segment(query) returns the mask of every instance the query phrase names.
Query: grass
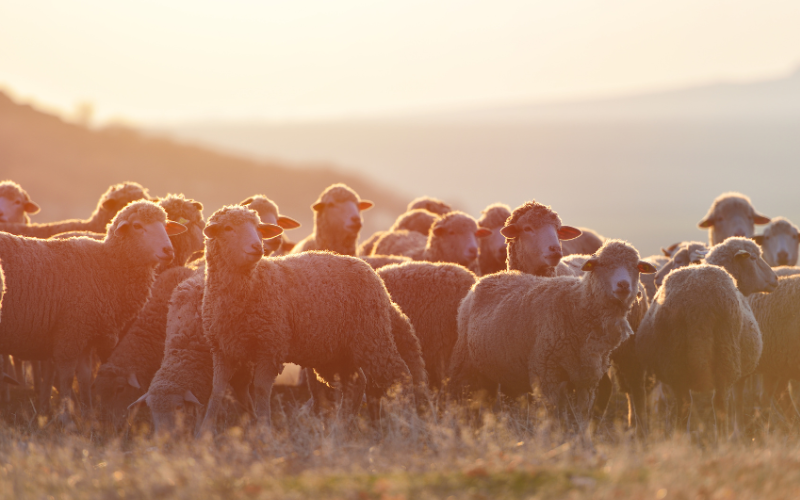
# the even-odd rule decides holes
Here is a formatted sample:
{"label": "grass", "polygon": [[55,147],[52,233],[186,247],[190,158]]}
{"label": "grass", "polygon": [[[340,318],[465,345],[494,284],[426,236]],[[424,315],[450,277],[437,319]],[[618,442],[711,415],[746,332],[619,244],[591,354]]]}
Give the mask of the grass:
{"label": "grass", "polygon": [[208,498],[275,499],[292,498],[382,500],[399,499],[592,498],[693,499],[800,498],[800,447],[795,436],[775,432],[762,434],[758,440],[701,446],[682,434],[669,438],[655,431],[646,444],[638,443],[620,422],[603,427],[590,440],[560,435],[535,405],[506,404],[498,413],[484,412],[481,426],[465,423],[463,407],[447,406],[437,414],[420,419],[406,405],[397,400],[386,403],[380,431],[372,428],[364,420],[346,421],[333,417],[319,417],[302,408],[291,415],[277,414],[274,428],[265,432],[235,422],[218,436],[199,439],[153,437],[145,419],[139,419],[127,433],[108,435],[90,427],[70,433],[28,413],[21,403],[0,429],[0,499],[95,498],[99,499]]}

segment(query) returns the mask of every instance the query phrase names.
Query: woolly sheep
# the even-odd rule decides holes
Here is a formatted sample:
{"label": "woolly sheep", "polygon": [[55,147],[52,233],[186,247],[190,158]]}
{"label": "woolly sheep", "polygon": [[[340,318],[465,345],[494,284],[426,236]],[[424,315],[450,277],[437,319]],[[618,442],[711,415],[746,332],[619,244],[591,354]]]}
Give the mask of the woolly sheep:
{"label": "woolly sheep", "polygon": [[410,379],[409,369],[400,357],[392,335],[392,317],[394,306],[382,282],[371,268],[360,259],[329,253],[311,252],[275,258],[262,258],[262,237],[275,237],[283,231],[279,226],[261,224],[256,213],[243,207],[224,207],[210,217],[206,229],[206,276],[202,315],[204,332],[212,350],[214,370],[213,388],[203,424],[203,430],[210,430],[226,387],[237,365],[248,362],[254,362],[255,409],[260,424],[270,424],[269,396],[276,377],[285,361],[312,367],[326,380],[336,373],[346,375],[361,372],[366,376],[368,405],[372,418],[378,418],[379,395],[395,382]]}
{"label": "woolly sheep", "polygon": [[[113,219],[105,240],[99,241],[87,238],[77,238],[62,240],[39,240],[0,233],[0,253],[8,291],[4,297],[3,308],[6,314],[0,326],[0,352],[29,360],[53,360],[58,373],[61,395],[69,394],[79,357],[91,346],[107,355],[115,346],[120,329],[130,324],[144,305],[149,295],[156,265],[173,258],[174,252],[168,237],[185,231],[185,226],[167,220],[164,209],[149,201],[138,201],[127,206]],[[66,413],[62,413],[62,422],[68,419]],[[64,396],[61,404],[68,404]]]}
{"label": "woolly sheep", "polygon": [[778,277],[783,277],[792,276],[800,274],[800,267],[796,266],[789,267],[785,266],[781,266],[773,269]]}
{"label": "woolly sheep", "polygon": [[768,225],[764,228],[762,235],[753,236],[754,241],[761,246],[764,259],[771,267],[786,266],[796,266],[798,261],[798,246],[800,243],[800,230],[788,220],[782,217],[777,217],[772,219]]}
{"label": "woolly sheep", "polygon": [[431,387],[439,388],[447,373],[449,366],[453,348],[458,337],[456,318],[459,304],[476,280],[476,275],[459,265],[444,263],[411,262],[403,264],[383,267],[377,271],[393,300],[410,319],[420,344]]}
{"label": "woolly sheep", "polygon": [[[246,199],[238,204],[244,206],[256,211],[263,223],[278,225],[285,230],[295,229],[301,227],[300,223],[289,217],[280,214],[277,204],[264,195],[255,195]],[[285,245],[289,243],[283,233],[280,237],[264,240],[264,248],[266,255],[275,255],[276,252],[281,252]],[[291,250],[290,248],[286,253]]]}
{"label": "woolly sheep", "polygon": [[343,184],[334,184],[326,189],[312,206],[314,213],[314,229],[312,234],[301,241],[291,250],[290,254],[295,254],[313,250],[325,250],[344,255],[356,256],[356,244],[362,224],[361,212],[374,207],[371,201],[363,200],[350,188]]}
{"label": "woolly sheep", "polygon": [[22,236],[41,238],[48,238],[57,234],[72,231],[89,231],[97,233],[105,233],[107,226],[121,209],[130,203],[139,200],[150,200],[147,190],[137,183],[133,182],[126,182],[121,184],[113,185],[102,195],[95,210],[88,220],[73,219],[57,222],[40,224],[8,223],[0,223],[0,231]]}
{"label": "woolly sheep", "polygon": [[[706,257],[706,263],[674,270],[666,277],[640,327],[636,339],[636,351],[643,365],[659,379],[672,387],[680,403],[678,416],[680,424],[689,427],[690,391],[714,391],[714,408],[722,422],[727,422],[725,411],[729,389],[743,377],[754,370],[762,351],[762,338],[757,322],[745,297],[759,291],[771,291],[777,286],[777,277],[761,258],[758,246],[749,239],[734,237],[712,248]],[[741,402],[741,385],[737,383],[737,404]]]}
{"label": "woolly sheep", "polygon": [[751,238],[754,234],[754,224],[762,225],[770,223],[770,218],[760,214],[756,211],[748,197],[740,193],[730,192],[721,195],[715,199],[705,217],[697,224],[700,229],[708,229],[709,239],[709,247],[721,243],[728,238],[737,236]]}
{"label": "woolly sheep", "polygon": [[672,251],[672,255],[668,262],[662,266],[655,275],[654,283],[657,288],[661,286],[665,277],[673,270],[688,266],[702,263],[709,250],[707,246],[700,242],[682,242],[679,246]]}
{"label": "woolly sheep", "polygon": [[27,214],[37,214],[40,210],[39,206],[31,200],[27,192],[18,184],[9,180],[0,182],[0,223],[19,223],[27,225],[31,222]]}
{"label": "woolly sheep", "polygon": [[[655,274],[642,274],[640,277],[640,282],[644,285],[647,295],[648,301],[652,301],[656,291],[655,278]],[[643,260],[653,265],[658,271],[669,262],[670,258],[663,255],[655,255],[644,258]]]}
{"label": "woolly sheep", "polygon": [[480,278],[461,304],[458,316],[459,339],[455,349],[451,368],[453,387],[459,389],[465,382],[473,389],[486,389],[491,397],[498,387],[512,398],[528,392],[537,380],[550,408],[563,415],[570,400],[574,401],[579,421],[585,422],[594,399],[594,394],[599,381],[608,370],[610,353],[633,332],[625,317],[635,301],[639,272],[654,272],[652,265],[642,261],[634,248],[622,241],[608,240],[596,255],[585,263],[583,270],[589,272],[582,278],[564,276],[546,279],[533,275],[507,271]]}
{"label": "woolly sheep", "polygon": [[595,253],[602,245],[605,239],[595,231],[587,228],[579,227],[577,228],[582,234],[576,238],[570,240],[562,241],[561,245],[562,249],[562,254],[566,256],[574,254],[583,254],[590,255]]}
{"label": "woolly sheep", "polygon": [[453,210],[450,205],[433,197],[424,196],[415,199],[410,202],[407,208],[407,211],[411,211],[417,209],[423,209],[440,216],[444,216]]}
{"label": "woolly sheep", "polygon": [[480,239],[479,258],[479,267],[481,275],[486,275],[501,271],[506,270],[507,248],[506,239],[500,231],[504,226],[506,221],[511,215],[510,206],[503,204],[497,203],[488,206],[482,211],[481,216],[478,220],[478,226],[482,228],[490,230],[491,234],[486,237]]}
{"label": "woolly sheep", "polygon": [[388,231],[377,231],[361,244],[359,247],[357,255],[362,256],[372,255],[375,243],[379,240],[381,236],[390,232],[404,230],[413,231],[424,235],[428,234],[430,228],[439,217],[439,216],[424,209],[414,209],[400,215],[393,224]]}
{"label": "woolly sheep", "polygon": [[401,264],[409,262],[412,262],[412,259],[403,256],[381,255],[361,256],[360,258],[366,262],[375,270],[377,270],[385,266],[395,264]]}
{"label": "woolly sheep", "polygon": [[403,255],[418,261],[422,260],[432,262],[449,262],[459,264],[468,268],[476,265],[478,254],[478,239],[490,235],[490,231],[484,228],[479,228],[474,218],[462,212],[451,212],[434,222],[427,237],[416,232],[404,230],[391,232],[379,239],[373,250],[375,254],[386,255]]}
{"label": "woolly sheep", "polygon": [[[501,232],[507,238],[507,269],[520,271],[526,274],[551,277],[565,271],[565,265],[558,269],[562,256],[561,242],[576,238],[582,233],[576,228],[562,225],[560,217],[549,207],[532,200],[516,208],[508,219]],[[565,274],[570,274],[568,269]]]}

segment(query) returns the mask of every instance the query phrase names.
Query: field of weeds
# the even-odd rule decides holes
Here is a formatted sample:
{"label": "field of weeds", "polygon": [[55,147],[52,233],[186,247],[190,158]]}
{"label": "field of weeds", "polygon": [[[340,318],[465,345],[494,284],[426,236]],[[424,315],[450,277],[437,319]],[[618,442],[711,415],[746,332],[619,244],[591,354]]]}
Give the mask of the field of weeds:
{"label": "field of weeds", "polygon": [[630,498],[665,499],[800,498],[800,448],[796,434],[782,432],[761,432],[759,437],[704,444],[681,433],[669,438],[656,428],[645,443],[637,442],[621,423],[596,425],[591,438],[562,435],[547,421],[542,410],[530,405],[508,404],[497,412],[482,412],[481,425],[466,422],[464,408],[447,404],[437,413],[421,419],[406,405],[392,400],[385,405],[380,429],[373,429],[365,420],[347,421],[332,416],[318,417],[303,407],[288,415],[279,411],[273,428],[266,432],[233,423],[214,438],[152,436],[144,414],[124,433],[107,434],[89,425],[79,425],[79,430],[65,431],[17,406],[16,415],[6,414],[0,433],[0,498],[60,499],[65,498],[136,499],[167,498],[203,499],[208,498],[422,499],[429,498]]}

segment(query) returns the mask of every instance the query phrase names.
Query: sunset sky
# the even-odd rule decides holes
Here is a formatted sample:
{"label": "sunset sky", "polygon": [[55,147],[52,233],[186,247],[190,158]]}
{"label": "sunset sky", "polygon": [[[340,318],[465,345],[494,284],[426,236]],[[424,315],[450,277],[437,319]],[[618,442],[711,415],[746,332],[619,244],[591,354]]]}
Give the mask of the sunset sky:
{"label": "sunset sky", "polygon": [[0,86],[20,98],[31,99],[69,113],[78,102],[92,102],[100,121],[121,117],[139,123],[219,118],[296,120],[361,116],[501,104],[577,99],[660,90],[721,81],[745,81],[782,76],[800,65],[800,3],[796,0],[739,1],[727,0],[592,0],[476,2],[472,1],[262,0],[169,0],[125,2],[102,0],[43,1],[29,0],[0,3]]}

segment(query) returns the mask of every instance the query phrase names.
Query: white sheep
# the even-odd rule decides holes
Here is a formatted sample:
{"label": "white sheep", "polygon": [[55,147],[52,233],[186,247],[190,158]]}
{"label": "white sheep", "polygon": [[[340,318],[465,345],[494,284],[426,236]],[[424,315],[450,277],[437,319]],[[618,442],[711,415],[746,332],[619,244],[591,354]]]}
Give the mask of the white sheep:
{"label": "white sheep", "polygon": [[595,231],[588,228],[580,227],[577,228],[582,234],[576,238],[570,240],[562,241],[561,245],[563,255],[567,256],[575,254],[581,254],[590,255],[595,253],[602,245],[605,240],[605,238]]}
{"label": "white sheep", "polygon": [[498,273],[481,278],[460,305],[458,319],[459,339],[454,352],[451,370],[453,389],[457,390],[467,385],[473,390],[486,390],[491,398],[498,389],[512,397],[530,392],[537,381],[550,408],[563,415],[572,401],[579,421],[585,422],[593,402],[597,385],[608,369],[610,352],[633,333],[626,317],[637,295],[639,272],[654,272],[652,265],[641,260],[635,249],[625,242],[609,239],[596,255],[584,263],[583,270],[588,273],[582,278],[564,276],[548,278],[510,271]]}
{"label": "white sheep", "polygon": [[[9,354],[28,360],[53,360],[59,376],[61,396],[69,395],[79,358],[91,347],[108,356],[116,344],[120,330],[134,320],[149,296],[156,266],[173,258],[174,252],[168,237],[187,230],[183,225],[168,221],[164,209],[149,201],[138,201],[127,206],[113,219],[104,242],[83,237],[61,240],[41,240],[0,233],[0,251],[7,290],[3,303],[5,315],[0,326],[0,353]],[[62,396],[62,403],[66,406],[68,398]],[[62,413],[62,422],[68,419],[66,413]]]}
{"label": "white sheep", "polygon": [[0,223],[20,223],[26,225],[30,223],[29,214],[33,215],[40,211],[39,206],[31,200],[27,192],[18,184],[9,180],[0,182]]}
{"label": "white sheep", "polygon": [[507,248],[506,239],[500,231],[504,226],[506,221],[511,215],[510,207],[501,203],[495,203],[485,208],[477,222],[479,227],[490,230],[491,234],[480,239],[479,258],[479,267],[481,275],[486,275],[501,271],[506,270]]}
{"label": "white sheep", "polygon": [[748,197],[740,193],[730,192],[721,195],[715,199],[705,217],[697,224],[700,229],[708,229],[709,239],[709,247],[718,244],[731,237],[744,237],[751,238],[754,234],[754,225],[761,225],[770,223],[770,218],[760,214],[756,211]]}
{"label": "white sheep", "polygon": [[411,211],[417,209],[423,209],[440,216],[444,216],[453,210],[450,205],[438,199],[427,196],[423,196],[415,199],[410,202],[407,208],[407,211]]}
{"label": "white sheep", "polygon": [[800,230],[788,220],[782,217],[777,217],[772,219],[768,225],[764,228],[762,235],[757,235],[753,237],[754,241],[761,246],[764,260],[772,267],[785,266],[796,266],[798,261],[798,247],[800,244]]}
{"label": "white sheep", "polygon": [[378,418],[380,395],[394,383],[410,379],[409,370],[401,358],[392,336],[392,316],[395,307],[380,279],[366,263],[357,258],[321,252],[309,252],[277,258],[263,258],[262,238],[278,236],[282,231],[280,227],[261,223],[256,213],[243,207],[224,207],[210,217],[206,229],[206,277],[203,304],[203,329],[212,350],[214,369],[213,388],[203,425],[204,430],[210,431],[226,388],[237,366],[249,362],[254,363],[255,410],[261,425],[270,423],[269,398],[275,378],[286,361],[311,367],[328,382],[338,373],[349,379],[350,375],[366,376],[368,407],[373,418]]}

